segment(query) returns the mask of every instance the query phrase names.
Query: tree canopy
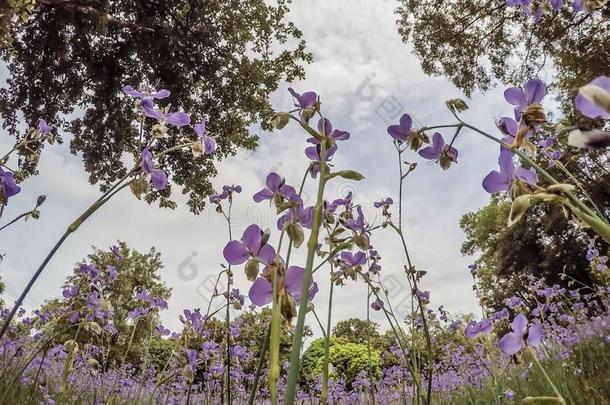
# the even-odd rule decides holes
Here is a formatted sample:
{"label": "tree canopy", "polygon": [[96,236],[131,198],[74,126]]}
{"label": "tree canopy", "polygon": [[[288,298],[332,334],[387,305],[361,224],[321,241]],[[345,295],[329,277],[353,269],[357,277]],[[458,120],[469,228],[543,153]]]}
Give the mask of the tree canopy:
{"label": "tree canopy", "polygon": [[[192,212],[199,212],[212,189],[209,178],[216,174],[214,161],[235,153],[237,148],[254,149],[258,140],[249,128],[259,120],[267,130],[266,120],[273,112],[268,97],[281,80],[291,81],[303,77],[302,63],[310,60],[299,30],[285,18],[291,0],[279,0],[272,6],[261,0],[219,1],[215,0],[142,1],[136,0],[38,0],[33,8],[16,1],[3,2],[0,8],[3,24],[0,56],[8,68],[9,78],[0,92],[0,113],[3,128],[19,140],[25,136],[24,127],[32,126],[42,116],[69,136],[71,153],[81,154],[91,183],[99,183],[102,190],[127,173],[125,154],[137,157],[140,152],[132,100],[121,92],[122,85],[130,84],[135,88],[166,88],[173,94],[162,103],[190,113],[193,125],[205,116],[209,117],[208,131],[214,135],[218,146],[215,155],[193,159],[188,153],[167,155],[161,162],[161,168],[172,174],[172,183],[182,186]],[[148,201],[158,200],[161,206],[176,206],[170,197],[172,190],[168,189],[149,195]],[[166,148],[192,129],[170,130],[168,138],[158,142],[156,148]],[[27,175],[36,170],[24,160],[21,168]],[[145,123],[144,131],[149,132],[152,123]],[[15,13],[22,16],[22,20],[11,19]]]}

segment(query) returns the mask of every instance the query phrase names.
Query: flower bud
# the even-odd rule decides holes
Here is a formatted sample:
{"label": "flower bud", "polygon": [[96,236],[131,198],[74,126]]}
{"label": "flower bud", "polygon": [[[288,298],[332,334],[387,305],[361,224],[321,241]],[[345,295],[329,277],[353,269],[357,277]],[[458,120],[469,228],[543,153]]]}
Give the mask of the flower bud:
{"label": "flower bud", "polygon": [[446,104],[449,109],[454,112],[462,112],[468,109],[469,108],[463,99],[456,98],[454,99],[447,100]]}
{"label": "flower bud", "polygon": [[163,138],[166,136],[168,129],[164,124],[154,124],[152,128],[151,133],[155,139],[158,139]]}
{"label": "flower bud", "polygon": [[286,228],[286,232],[296,248],[300,247],[304,240],[304,233],[302,228],[299,224],[295,223],[290,223],[292,224],[288,224]]}
{"label": "flower bud", "polygon": [[271,123],[275,129],[283,129],[288,123],[290,119],[290,114],[286,112],[279,112],[281,113],[277,113],[271,118]]}
{"label": "flower bud", "polygon": [[150,185],[149,181],[142,177],[138,177],[133,180],[130,184],[130,188],[133,194],[139,199],[141,199],[142,194],[146,194],[150,189]]}
{"label": "flower bud", "polygon": [[196,142],[191,145],[191,150],[194,157],[198,157],[202,155],[204,150],[203,145],[201,142]]}
{"label": "flower bud", "polygon": [[36,206],[40,206],[44,203],[46,199],[46,195],[39,195],[37,199]]}
{"label": "flower bud", "polygon": [[257,260],[255,259],[249,259],[245,266],[245,273],[249,281],[254,281],[257,277],[259,273],[259,265]]}

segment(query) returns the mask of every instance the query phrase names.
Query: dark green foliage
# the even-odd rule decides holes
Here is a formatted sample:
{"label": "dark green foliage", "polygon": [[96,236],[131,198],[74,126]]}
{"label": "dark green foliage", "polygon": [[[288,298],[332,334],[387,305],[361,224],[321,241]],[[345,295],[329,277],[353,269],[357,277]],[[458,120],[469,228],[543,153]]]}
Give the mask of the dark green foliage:
{"label": "dark green foliage", "polygon": [[610,44],[607,40],[610,14],[610,3],[593,13],[574,13],[566,3],[559,13],[544,15],[540,23],[535,24],[516,7],[506,7],[506,0],[401,0],[397,13],[399,17],[398,29],[404,41],[411,41],[425,73],[446,76],[459,88],[469,95],[476,90],[486,90],[497,82],[519,84],[540,73],[543,67],[553,66],[557,72],[555,84],[564,106],[568,105],[578,87],[602,74],[607,74],[610,63]]}

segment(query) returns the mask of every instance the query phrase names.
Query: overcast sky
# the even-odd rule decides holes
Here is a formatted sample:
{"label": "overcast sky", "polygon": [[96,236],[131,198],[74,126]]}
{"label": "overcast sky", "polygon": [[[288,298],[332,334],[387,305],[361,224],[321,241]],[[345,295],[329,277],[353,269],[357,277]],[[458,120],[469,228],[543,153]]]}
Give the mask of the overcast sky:
{"label": "overcast sky", "polygon": [[[325,114],[336,127],[351,132],[351,140],[342,143],[334,159],[336,169],[356,169],[367,178],[360,182],[333,180],[328,187],[325,199],[332,200],[352,191],[374,221],[372,202],[388,196],[397,201],[397,162],[394,148],[385,128],[405,112],[411,113],[419,126],[453,122],[443,103],[449,98],[464,97],[447,79],[424,76],[410,47],[401,42],[396,29],[395,1],[376,0],[296,1],[290,18],[302,31],[315,60],[306,67],[306,81],[291,84],[298,91],[315,90],[321,97]],[[117,196],[84,224],[65,244],[52,260],[26,300],[26,307],[30,309],[61,292],[60,286],[78,261],[91,251],[91,245],[106,249],[120,239],[143,252],[154,246],[161,252],[165,267],[161,276],[173,290],[170,307],[161,317],[171,329],[179,325],[177,317],[183,308],[206,308],[211,284],[218,271],[226,238],[226,226],[212,208],[196,218],[181,203],[175,211],[149,206],[126,191]],[[461,256],[459,249],[465,237],[458,225],[460,215],[484,206],[490,196],[481,187],[482,177],[497,166],[498,146],[466,130],[458,140],[459,163],[446,172],[411,153],[405,159],[418,162],[419,166],[406,182],[404,226],[414,265],[429,272],[421,288],[431,290],[432,304],[453,311],[478,312],[467,265],[474,259]],[[40,175],[22,184],[23,192],[11,200],[2,219],[2,223],[29,208],[39,194],[48,194],[39,222],[18,223],[0,239],[0,251],[7,255],[0,267],[0,274],[6,285],[6,302],[12,302],[68,224],[97,198],[98,188],[88,183],[81,156],[71,155],[68,150],[69,139],[66,135],[64,144],[45,148],[40,164]],[[292,124],[279,133],[267,134],[253,128],[260,136],[260,146],[255,152],[243,152],[218,164],[219,174],[214,183],[219,189],[224,184],[239,183],[245,191],[236,198],[234,235],[239,236],[245,227],[252,222],[274,229],[275,217],[266,204],[255,205],[251,196],[262,188],[266,174],[276,170],[293,185],[299,182],[308,163],[303,153],[307,136]],[[371,240],[382,256],[382,277],[391,289],[392,305],[400,308],[409,295],[402,271],[404,256],[398,238],[389,230],[381,230]],[[502,97],[502,88],[468,99],[471,109],[463,115],[470,122],[495,133],[494,119],[512,113]],[[334,320],[366,316],[366,287],[358,282],[335,290]],[[317,311],[326,314],[328,279],[315,274],[321,290],[315,302]],[[277,110],[290,109],[292,102],[286,90],[287,83],[271,96]],[[247,293],[249,284],[238,268],[236,285]],[[312,204],[315,184],[311,182],[306,186],[305,202]],[[4,135],[0,140],[1,151],[11,148],[11,139]],[[291,263],[303,265],[304,245]],[[386,327],[382,314],[374,313],[372,317]],[[307,319],[319,336],[313,319]]]}

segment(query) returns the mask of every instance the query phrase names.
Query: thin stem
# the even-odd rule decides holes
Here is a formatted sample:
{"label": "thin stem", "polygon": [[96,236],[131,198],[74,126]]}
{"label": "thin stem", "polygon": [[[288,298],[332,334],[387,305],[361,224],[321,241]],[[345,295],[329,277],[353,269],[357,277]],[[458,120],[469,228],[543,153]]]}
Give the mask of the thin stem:
{"label": "thin stem", "polygon": [[[321,404],[326,404],[328,390],[329,370],[329,362],[330,340],[331,317],[332,311],[333,297],[334,287],[334,283],[331,278],[329,298],[328,302],[327,321],[327,332],[325,336],[324,347],[323,369],[322,382],[321,394],[320,401]],[[332,263],[331,265],[331,276],[332,274]]]}
{"label": "thin stem", "polygon": [[269,346],[271,330],[271,324],[269,324],[266,335],[262,342],[256,370],[252,387],[251,386],[250,394],[247,405],[253,405],[255,399],[259,381],[261,376],[265,358],[265,356],[268,350]]}

